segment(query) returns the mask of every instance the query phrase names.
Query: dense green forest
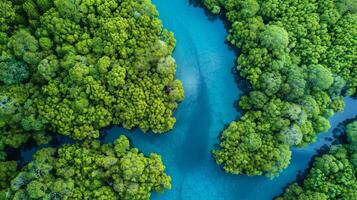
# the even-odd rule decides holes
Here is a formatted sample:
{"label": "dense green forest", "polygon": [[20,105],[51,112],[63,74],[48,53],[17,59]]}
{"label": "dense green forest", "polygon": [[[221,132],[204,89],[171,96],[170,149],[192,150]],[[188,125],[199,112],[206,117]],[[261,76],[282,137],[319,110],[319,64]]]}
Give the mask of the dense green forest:
{"label": "dense green forest", "polygon": [[282,197],[275,198],[278,200],[330,200],[339,199],[350,200],[357,199],[357,120],[347,125],[346,130],[347,144],[333,145],[328,153],[316,158],[315,159],[312,167],[308,173],[302,184],[294,183],[288,187]]}
{"label": "dense green forest", "polygon": [[175,79],[176,64],[171,56],[175,43],[173,34],[162,28],[161,21],[157,18],[158,14],[154,6],[147,1],[115,1],[73,1],[19,0],[14,2],[3,0],[0,5],[2,10],[0,42],[1,55],[0,59],[1,103],[2,112],[1,125],[3,132],[1,140],[7,145],[17,146],[30,137],[41,140],[43,129],[70,136],[76,139],[96,138],[100,135],[98,129],[114,124],[121,125],[126,128],[138,127],[144,131],[151,130],[156,133],[166,132],[172,128],[175,122],[172,112],[183,98],[183,90],[181,82]]}
{"label": "dense green forest", "polygon": [[[164,28],[155,7],[150,0],[0,0],[0,199],[49,199],[103,199],[150,200],[151,193],[171,189],[171,181],[159,154],[144,155],[139,149],[131,146],[128,138],[121,136],[112,143],[105,144],[100,141],[101,129],[114,125],[159,134],[170,131],[176,122],[173,112],[184,98],[183,84],[175,78],[176,63],[172,55],[176,42],[173,34]],[[235,174],[262,175],[273,178],[289,165],[292,147],[303,147],[315,142],[318,133],[325,132],[330,128],[329,118],[344,109],[344,96],[357,95],[357,0],[199,0],[212,13],[224,17],[229,27],[228,42],[238,49],[237,74],[249,83],[248,93],[239,100],[239,108],[243,110],[242,116],[239,120],[231,122],[222,133],[220,147],[212,151],[215,161],[227,172]],[[357,120],[346,127],[346,143],[331,146],[329,153],[316,158],[304,181],[293,183],[278,200],[308,200],[357,199]],[[26,144],[35,145],[37,151],[29,163],[21,163],[16,155]],[[49,144],[58,135],[71,141],[67,144],[56,143]]]}
{"label": "dense green forest", "polygon": [[217,162],[222,165],[226,171],[234,174],[263,175],[273,177],[289,165],[291,154],[290,148],[294,146],[305,146],[315,141],[318,133],[327,131],[330,127],[328,118],[335,113],[344,110],[344,103],[343,96],[356,94],[357,85],[357,70],[356,66],[357,58],[357,2],[353,0],[204,0],[206,7],[216,14],[223,13],[230,24],[229,34],[226,39],[241,51],[237,60],[237,70],[240,76],[250,83],[250,93],[240,99],[239,105],[244,111],[243,116],[237,121],[232,122],[222,133],[221,138],[220,149],[212,151]]}
{"label": "dense green forest", "polygon": [[69,199],[95,199],[100,195],[104,195],[111,199],[148,199],[152,190],[158,191],[170,187],[170,179],[163,172],[164,168],[159,157],[154,154],[146,159],[134,149],[129,150],[126,146],[120,153],[113,149],[122,147],[106,145],[100,147],[99,143],[87,141],[82,145],[67,145],[58,149],[45,149],[37,153],[33,162],[27,165],[17,177],[17,162],[8,160],[7,148],[18,148],[31,139],[39,145],[48,143],[51,139],[51,133],[58,133],[79,140],[93,140],[100,136],[99,130],[110,125],[120,125],[128,129],[138,127],[144,132],[150,130],[155,133],[162,133],[172,129],[176,119],[171,115],[184,96],[181,82],[175,79],[176,65],[171,55],[176,43],[172,33],[164,29],[153,4],[146,0],[80,0],[0,0],[0,175],[1,179],[0,190],[7,189],[12,178],[11,191],[6,193],[16,199],[38,198],[57,199],[55,195],[61,195]]}
{"label": "dense green forest", "polygon": [[124,136],[120,136],[113,144],[105,144],[101,145],[97,140],[87,141],[81,144],[68,144],[58,149],[50,148],[45,148],[38,151],[34,156],[34,160],[24,167],[19,174],[12,179],[7,185],[10,189],[0,193],[0,199],[8,198],[21,200],[26,199],[106,199],[141,200],[150,199],[150,191],[160,191],[171,188],[170,177],[164,173],[165,168],[162,163],[161,157],[156,154],[152,154],[147,158],[135,148],[130,148],[128,139]]}

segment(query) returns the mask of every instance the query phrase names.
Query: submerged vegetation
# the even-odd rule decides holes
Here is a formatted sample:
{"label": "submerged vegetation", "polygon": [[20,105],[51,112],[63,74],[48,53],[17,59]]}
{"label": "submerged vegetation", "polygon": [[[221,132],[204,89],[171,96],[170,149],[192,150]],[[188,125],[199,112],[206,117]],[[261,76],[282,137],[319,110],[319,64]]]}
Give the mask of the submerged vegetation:
{"label": "submerged vegetation", "polygon": [[152,154],[148,157],[144,157],[136,148],[130,148],[128,139],[124,136],[120,136],[113,144],[101,144],[97,141],[87,141],[81,144],[68,144],[58,149],[46,148],[39,150],[34,156],[34,160],[24,167],[18,175],[11,180],[10,185],[10,189],[0,193],[0,199],[8,198],[11,199],[105,199],[142,200],[146,200],[150,198],[151,191],[160,191],[171,188],[170,177],[164,173],[165,168],[162,163],[160,156],[156,154]]}
{"label": "submerged vegetation", "polygon": [[343,144],[335,145],[331,147],[330,151],[326,154],[316,158],[313,163],[312,167],[308,173],[307,177],[304,179],[302,184],[294,183],[288,187],[282,197],[275,198],[278,200],[321,200],[344,199],[348,200],[357,199],[357,120],[347,125],[346,130],[348,144]]}
{"label": "submerged vegetation", "polygon": [[357,87],[357,71],[356,67],[357,55],[357,5],[356,1],[340,0],[204,0],[205,5],[214,13],[224,13],[231,25],[227,40],[242,51],[237,60],[239,74],[251,83],[251,92],[240,99],[239,105],[244,111],[243,116],[237,121],[232,122],[227,129],[223,131],[221,138],[220,149],[212,151],[218,164],[222,164],[226,171],[234,174],[263,175],[271,177],[278,175],[280,171],[288,166],[291,158],[290,148],[294,146],[305,146],[315,141],[318,133],[327,131],[330,127],[328,118],[336,112],[341,112],[344,108],[343,96],[355,94]]}

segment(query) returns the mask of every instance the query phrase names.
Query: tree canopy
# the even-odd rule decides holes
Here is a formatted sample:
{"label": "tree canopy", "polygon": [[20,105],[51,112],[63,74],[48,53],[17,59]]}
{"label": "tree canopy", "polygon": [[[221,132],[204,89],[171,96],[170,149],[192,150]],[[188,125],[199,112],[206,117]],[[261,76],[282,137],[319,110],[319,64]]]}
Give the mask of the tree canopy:
{"label": "tree canopy", "polygon": [[[57,149],[51,148],[44,148],[40,150],[33,156],[33,160],[28,164],[15,176],[12,179],[6,190],[0,191],[0,198],[15,199],[103,199],[144,200],[149,200],[152,191],[161,192],[165,189],[171,189],[171,178],[164,172],[165,168],[159,155],[153,153],[146,157],[135,148],[131,148],[128,139],[124,136],[120,136],[114,143],[102,144],[94,140],[85,142],[81,144],[67,144]],[[9,168],[17,162],[4,165]],[[1,173],[0,177],[6,176],[6,173]],[[7,168],[1,167],[1,172]],[[11,169],[6,171],[11,174]]]}
{"label": "tree canopy", "polygon": [[0,4],[0,94],[3,100],[1,109],[8,110],[13,106],[17,107],[9,114],[0,116],[1,132],[0,138],[6,145],[17,146],[16,133],[23,138],[36,137],[46,131],[58,133],[80,140],[99,137],[99,129],[115,124],[130,129],[138,126],[143,132],[151,130],[155,133],[162,133],[172,129],[176,120],[172,115],[178,104],[184,97],[182,83],[175,79],[176,65],[171,55],[175,45],[173,34],[163,28],[155,8],[150,1],[113,0],[107,1],[99,0],[67,1],[26,0],[16,1],[2,0]]}
{"label": "tree canopy", "polygon": [[[163,133],[172,129],[176,121],[172,114],[184,97],[182,83],[175,78],[176,70],[175,60],[171,56],[176,42],[173,34],[164,28],[158,17],[158,13],[151,1],[143,0],[10,0],[0,0],[0,182],[0,190],[6,189],[13,178],[11,195],[15,199],[58,199],[64,195],[69,199],[96,199],[105,195],[110,199],[147,199],[152,190],[158,191],[169,187],[169,179],[163,172],[164,168],[159,157],[153,153],[148,159],[134,149],[123,148],[123,155],[107,155],[97,142],[88,142],[99,137],[101,129],[111,125],[120,125],[128,129],[139,127],[143,132]],[[9,148],[19,149],[26,141],[35,141],[37,145],[48,143],[56,132],[76,140],[87,141],[82,145],[69,145],[59,149],[46,149],[39,152],[35,160],[30,164],[16,177],[16,172],[20,167],[5,154]],[[75,173],[72,178],[65,176],[64,172],[57,172],[59,163]],[[58,160],[62,151],[69,157]],[[112,146],[104,146],[110,153]],[[109,166],[99,166],[102,161]],[[112,167],[111,162],[120,164]],[[113,170],[106,172],[107,167]],[[34,170],[41,174],[33,174]]]}
{"label": "tree canopy", "polygon": [[[176,65],[170,55],[174,49],[175,41],[173,34],[164,29],[154,6],[149,1],[88,1],[37,1],[29,0],[12,2],[3,0],[0,7],[4,14],[0,20],[13,31],[1,30],[0,80],[4,88],[2,92],[18,87],[24,88],[29,87],[34,90],[36,94],[28,94],[27,100],[33,103],[29,106],[23,106],[32,111],[31,116],[35,119],[47,122],[43,129],[70,136],[76,139],[95,138],[99,136],[98,129],[114,124],[122,125],[126,128],[138,127],[144,131],[151,130],[156,133],[166,132],[172,128],[175,122],[172,112],[177,107],[177,103],[183,99],[183,90],[181,82],[175,79]],[[17,126],[13,132],[28,131],[23,127]],[[10,124],[5,123],[6,129],[12,128]]]}
{"label": "tree canopy", "polygon": [[[357,87],[356,65],[357,57],[357,43],[356,36],[357,24],[356,1],[315,0],[205,0],[204,5],[215,14],[221,13],[225,15],[230,24],[230,28],[227,40],[240,50],[237,62],[237,70],[240,76],[248,81],[251,86],[251,91],[240,99],[239,105],[243,110],[243,117],[237,121],[233,122],[222,134],[220,148],[213,150],[213,154],[218,164],[221,164],[226,171],[236,174],[245,173],[249,175],[265,175],[272,177],[288,166],[291,155],[290,148],[294,146],[304,146],[315,141],[318,133],[327,131],[330,127],[328,119],[335,113],[342,111],[344,107],[343,96],[355,94]],[[260,144],[250,149],[247,140],[253,140],[252,144]]]}
{"label": "tree canopy", "polygon": [[357,120],[347,125],[346,130],[346,135],[348,139],[347,144],[343,144],[335,145],[330,148],[329,152],[314,159],[312,166],[301,184],[296,182],[292,183],[285,191],[281,197],[276,198],[276,200],[313,200],[317,199],[322,200],[345,199],[357,199],[357,158]]}

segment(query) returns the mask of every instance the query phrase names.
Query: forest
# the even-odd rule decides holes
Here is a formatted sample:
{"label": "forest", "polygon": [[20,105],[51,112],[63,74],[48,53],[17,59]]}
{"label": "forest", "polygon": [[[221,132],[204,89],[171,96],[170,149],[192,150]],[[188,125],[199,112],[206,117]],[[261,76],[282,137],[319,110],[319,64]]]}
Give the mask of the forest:
{"label": "forest", "polygon": [[318,199],[321,200],[344,199],[348,200],[357,199],[357,180],[356,176],[357,170],[357,120],[348,124],[342,138],[344,139],[338,144],[331,146],[329,152],[319,157],[314,160],[311,168],[302,183],[293,183],[286,189],[284,194],[280,197],[276,198],[276,200],[314,200]]}
{"label": "forest", "polygon": [[[111,199],[149,199],[150,191],[159,191],[170,187],[170,179],[165,173],[160,157],[154,154],[147,158],[138,153],[138,149],[128,149],[127,140],[121,138],[118,142],[122,142],[125,146],[101,145],[94,140],[100,136],[99,130],[110,125],[120,125],[128,129],[138,127],[144,132],[149,130],[159,134],[172,129],[176,120],[172,115],[178,104],[184,97],[182,83],[175,79],[176,65],[171,55],[175,45],[175,39],[172,33],[164,29],[154,6],[150,1],[114,0],[85,0],[81,1],[65,0],[0,0],[0,124],[1,132],[0,137],[1,195],[15,199],[98,199],[104,195]],[[26,166],[16,175],[18,169],[17,162],[7,160],[6,149],[19,147],[32,139],[39,145],[48,143],[51,139],[51,133],[57,133],[81,141],[85,140],[83,145],[64,146],[58,149],[44,149],[37,153],[33,161]],[[64,168],[72,173],[65,173]]]}
{"label": "forest", "polygon": [[204,0],[205,6],[214,14],[223,14],[231,25],[227,39],[229,43],[240,50],[240,54],[237,59],[237,70],[240,76],[250,83],[250,92],[239,100],[239,106],[244,112],[243,116],[237,121],[232,122],[222,133],[221,138],[220,148],[212,151],[217,163],[223,166],[225,171],[235,174],[260,175],[275,177],[288,166],[291,158],[291,147],[303,147],[316,141],[317,133],[326,132],[330,127],[329,118],[337,112],[343,111],[344,107],[343,97],[355,95],[357,87],[357,70],[356,66],[357,56],[357,2],[347,0]]}
{"label": "forest", "polygon": [[[173,54],[177,44],[174,34],[164,27],[156,7],[150,0],[0,0],[0,200],[10,199],[19,200],[100,199],[149,200],[154,192],[161,193],[172,188],[174,183],[165,165],[165,158],[154,152],[141,151],[130,138],[117,131],[117,138],[111,142],[103,142],[104,128],[117,126],[129,130],[139,130],[154,141],[148,145],[156,146],[156,137],[164,137],[176,124],[176,110],[185,97],[184,84],[177,76],[177,65]],[[247,92],[240,97],[236,106],[240,117],[229,123],[219,134],[219,145],[207,147],[212,158],[222,171],[236,175],[265,176],[269,179],[277,178],[290,164],[293,149],[302,149],[316,142],[319,134],[327,132],[331,127],[329,119],[338,113],[344,111],[346,97],[357,97],[357,0],[199,0],[203,5],[209,20],[213,16],[223,19],[228,32],[226,39],[227,45],[236,50],[235,75],[248,83]],[[357,120],[346,125],[343,136],[323,154],[315,156],[302,179],[291,183],[276,200],[308,200],[357,199]],[[23,163],[17,155],[28,145],[37,148],[30,161]],[[180,162],[184,162],[178,155],[171,155]],[[58,138],[66,138],[66,143],[58,142]],[[194,56],[200,56],[196,47]],[[176,22],[188,24],[189,20]]]}
{"label": "forest", "polygon": [[2,196],[12,199],[109,199],[113,200],[118,199],[128,200],[145,199],[150,199],[150,191],[162,191],[171,187],[171,178],[164,172],[165,168],[162,163],[160,156],[154,153],[147,157],[142,154],[135,148],[131,148],[128,140],[125,136],[121,136],[112,144],[101,144],[97,141],[93,140],[79,144],[65,145],[59,149],[49,148],[44,148],[36,152],[32,161],[25,166],[11,181],[7,187],[11,188]]}

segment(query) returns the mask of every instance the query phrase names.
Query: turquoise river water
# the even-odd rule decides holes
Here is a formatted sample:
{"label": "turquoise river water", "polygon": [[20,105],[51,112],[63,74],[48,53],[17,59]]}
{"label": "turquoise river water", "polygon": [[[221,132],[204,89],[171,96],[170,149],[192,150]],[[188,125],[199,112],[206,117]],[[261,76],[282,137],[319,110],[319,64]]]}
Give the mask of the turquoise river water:
{"label": "turquoise river water", "polygon": [[[236,56],[234,52],[230,50],[228,45],[224,43],[227,33],[223,23],[220,19],[212,19],[206,15],[202,8],[195,7],[187,0],[152,0],[159,12],[165,28],[173,31],[177,40],[177,46],[173,56],[178,64],[177,78],[182,80],[185,90],[185,100],[180,105],[175,114],[177,121],[173,131],[163,135],[143,134],[138,131],[127,131],[118,127],[103,131],[107,134],[104,140],[111,141],[118,137],[118,133],[123,133],[129,137],[134,145],[145,153],[154,152],[162,155],[163,161],[167,168],[167,172],[172,178],[172,189],[161,194],[153,194],[152,200],[268,200],[281,193],[283,188],[290,182],[294,181],[299,170],[304,170],[311,158],[321,146],[327,142],[325,138],[332,134],[321,134],[317,142],[306,148],[294,150],[290,167],[283,171],[279,177],[272,180],[262,177],[252,177],[231,175],[224,172],[215,164],[210,152],[218,142],[219,133],[227,123],[239,117],[239,113],[235,110],[234,103],[242,93],[235,82],[233,70],[235,64]],[[357,113],[357,109],[353,109],[357,103],[350,98],[346,98],[346,109],[344,113],[337,114],[330,120],[333,128],[345,119],[354,117]]]}
{"label": "turquoise river water", "polygon": [[[282,172],[280,176],[272,180],[262,177],[249,177],[242,175],[233,175],[223,172],[220,167],[215,164],[210,152],[219,142],[218,138],[221,130],[232,120],[239,118],[239,112],[234,108],[234,103],[242,94],[235,81],[234,68],[236,55],[224,41],[227,33],[222,21],[207,16],[202,8],[195,7],[187,0],[152,0],[159,12],[165,28],[174,32],[177,40],[177,46],[173,55],[178,65],[177,78],[183,81],[185,92],[185,99],[179,106],[175,114],[177,121],[173,131],[157,136],[150,133],[144,134],[139,131],[128,131],[119,127],[115,127],[102,131],[105,135],[103,141],[108,142],[115,140],[121,133],[129,137],[133,144],[146,154],[153,152],[160,154],[166,167],[166,171],[172,178],[172,189],[163,193],[153,193],[152,200],[268,200],[281,193],[284,187],[295,179],[298,173],[306,168],[310,159],[321,146],[329,142],[326,138],[330,137],[332,132],[321,134],[317,142],[303,149],[294,149],[290,166]],[[331,120],[332,130],[340,123],[357,115],[357,102],[350,98],[346,98],[346,112],[336,114]],[[22,156],[28,159],[35,149],[23,151]]]}

